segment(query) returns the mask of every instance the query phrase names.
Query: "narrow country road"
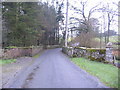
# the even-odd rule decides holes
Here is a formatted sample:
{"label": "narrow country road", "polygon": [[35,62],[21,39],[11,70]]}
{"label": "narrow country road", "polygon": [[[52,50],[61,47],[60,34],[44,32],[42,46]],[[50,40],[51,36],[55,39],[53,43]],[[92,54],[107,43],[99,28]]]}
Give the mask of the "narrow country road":
{"label": "narrow country road", "polygon": [[13,81],[8,87],[11,88],[106,88],[106,86],[101,83],[100,82],[97,78],[90,75],[83,70],[78,67],[72,63],[66,55],[62,53],[60,48],[56,48],[58,49],[50,49],[43,52],[40,57],[38,57],[33,65],[26,69],[19,75]]}

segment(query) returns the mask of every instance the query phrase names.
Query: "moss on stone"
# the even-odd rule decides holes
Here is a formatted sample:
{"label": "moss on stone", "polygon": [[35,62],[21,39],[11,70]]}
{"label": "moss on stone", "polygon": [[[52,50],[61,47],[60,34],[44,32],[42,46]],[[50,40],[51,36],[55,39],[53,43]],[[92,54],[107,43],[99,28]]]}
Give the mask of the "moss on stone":
{"label": "moss on stone", "polygon": [[100,51],[99,49],[99,54],[105,54],[106,52],[106,50],[105,49],[101,49]]}
{"label": "moss on stone", "polygon": [[104,62],[105,60],[103,57],[97,58],[90,56],[88,56],[88,60],[89,59],[92,61]]}

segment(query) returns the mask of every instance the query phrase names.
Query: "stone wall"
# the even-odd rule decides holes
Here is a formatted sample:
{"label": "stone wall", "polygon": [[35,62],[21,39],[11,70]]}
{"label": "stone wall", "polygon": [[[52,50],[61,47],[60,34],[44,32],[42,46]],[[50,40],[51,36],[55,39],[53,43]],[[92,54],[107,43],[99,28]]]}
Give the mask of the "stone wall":
{"label": "stone wall", "polygon": [[2,58],[4,59],[8,59],[15,58],[21,55],[20,52],[21,54],[21,49],[15,48],[11,48],[13,49],[4,49],[3,55]]}
{"label": "stone wall", "polygon": [[62,50],[64,53],[71,57],[85,57],[92,60],[97,61],[105,61],[105,57],[106,53],[105,54],[106,50],[107,49],[94,48],[90,48],[80,47],[76,48],[70,47],[63,47]]}
{"label": "stone wall", "polygon": [[112,50],[114,49],[110,47],[106,47],[106,61],[111,62],[109,63],[113,63],[113,57]]}
{"label": "stone wall", "polygon": [[16,48],[4,49],[3,54],[1,58],[4,59],[10,59],[24,56],[33,56],[40,52],[43,48],[41,45],[40,47],[28,48],[25,47],[21,48]]}
{"label": "stone wall", "polygon": [[5,50],[1,49],[0,50],[0,58],[2,58],[3,52]]}
{"label": "stone wall", "polygon": [[75,48],[71,47],[64,47],[62,48],[62,52],[63,52],[69,56],[72,57],[84,57],[94,61],[104,62],[105,63],[109,63],[114,65],[120,68],[120,61],[119,63],[120,57],[120,50],[118,49],[113,49],[112,45],[109,45],[109,42],[107,46],[105,47],[107,48],[102,49],[98,48],[93,48],[79,47]]}
{"label": "stone wall", "polygon": [[31,56],[33,56],[37,54],[41,51],[43,50],[43,46],[39,47],[32,48],[32,52]]}
{"label": "stone wall", "polygon": [[66,54],[71,57],[73,57],[73,52],[74,48],[72,47],[63,47],[62,50],[62,52]]}
{"label": "stone wall", "polygon": [[[40,52],[42,50],[43,50],[44,47],[43,46],[40,46],[36,47],[21,47],[11,48],[1,49],[0,54],[0,59],[10,59],[24,56],[33,56]],[[48,45],[46,48],[47,49],[58,48],[61,46],[57,45]]]}

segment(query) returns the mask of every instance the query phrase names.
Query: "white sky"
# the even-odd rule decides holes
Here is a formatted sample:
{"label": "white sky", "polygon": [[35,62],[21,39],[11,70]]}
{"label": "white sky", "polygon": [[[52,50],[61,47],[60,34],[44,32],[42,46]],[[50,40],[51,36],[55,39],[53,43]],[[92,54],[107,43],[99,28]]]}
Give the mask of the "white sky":
{"label": "white sky", "polygon": [[[118,3],[118,0],[88,0],[87,7],[85,8],[85,14],[87,16],[88,15],[88,12],[93,7],[100,3],[101,1],[103,4],[100,5],[99,7],[102,7],[103,6],[103,4],[112,3],[112,2]],[[116,22],[112,23],[113,25],[111,25],[111,30],[114,30],[118,32],[118,26],[117,27],[118,23],[117,20],[118,20],[118,17],[116,16],[114,18],[116,20]],[[79,1],[81,1],[81,0],[69,0],[69,3],[77,7],[80,7]],[[92,16],[93,18],[98,18],[102,16],[102,13],[98,12],[93,13]],[[75,15],[74,11],[71,10],[69,10],[69,16],[74,16],[74,15],[77,17],[78,15]],[[112,8],[113,10],[115,10],[118,8],[116,5],[112,5],[110,4],[110,8]],[[103,19],[99,19],[99,21],[100,23],[103,23]],[[76,1],[76,3],[73,2]],[[78,17],[81,18],[81,16]],[[107,22],[107,20],[106,21]],[[85,0],[84,0],[85,1]],[[117,10],[118,11],[118,10]],[[106,18],[107,19],[107,18]],[[116,23],[116,24],[115,23]],[[115,25],[114,25],[115,24]]]}
{"label": "white sky", "polygon": [[[111,3],[115,2],[114,3],[118,4],[118,0],[91,0],[87,0],[88,1],[87,4],[86,8],[85,9],[85,15],[87,16],[88,15],[88,11],[93,7],[97,5],[98,3],[102,2],[102,4],[98,7],[102,7],[103,5],[103,4]],[[112,24],[110,29],[112,30],[116,30],[114,31],[118,32],[118,24],[117,20],[118,22],[118,17],[116,16],[113,18],[117,21],[113,23]],[[76,6],[74,7],[79,7],[80,9],[80,3],[79,3],[81,0],[72,0],[68,0],[70,4],[71,5]],[[68,16],[71,17],[77,17],[82,18],[80,15],[76,14],[75,14],[73,10],[69,10],[72,8],[69,6]],[[103,15],[101,14],[103,13],[98,12],[92,14],[92,18],[98,18]],[[118,8],[117,5],[113,5],[112,3],[112,5],[110,4],[110,8],[113,8],[111,9],[116,10]],[[64,4],[63,13],[66,13],[66,2],[67,0],[64,0],[65,6]],[[99,19],[99,21],[100,25],[102,23],[103,25],[103,19]],[[52,0],[41,0],[44,1],[52,2]],[[106,23],[106,27],[107,25],[107,18],[105,19]],[[63,0],[56,0],[61,2]],[[86,0],[82,0],[83,1],[87,1]],[[66,18],[65,14],[64,15]],[[107,28],[106,29],[107,31]]]}

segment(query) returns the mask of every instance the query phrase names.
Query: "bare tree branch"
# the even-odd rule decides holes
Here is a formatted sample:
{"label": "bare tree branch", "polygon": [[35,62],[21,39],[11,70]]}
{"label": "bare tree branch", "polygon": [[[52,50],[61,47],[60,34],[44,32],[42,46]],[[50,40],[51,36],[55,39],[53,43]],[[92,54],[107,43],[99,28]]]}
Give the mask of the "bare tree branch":
{"label": "bare tree branch", "polygon": [[100,4],[101,6],[101,1],[100,3],[90,9],[89,12],[88,19],[89,19],[92,13],[100,9],[96,9]]}

